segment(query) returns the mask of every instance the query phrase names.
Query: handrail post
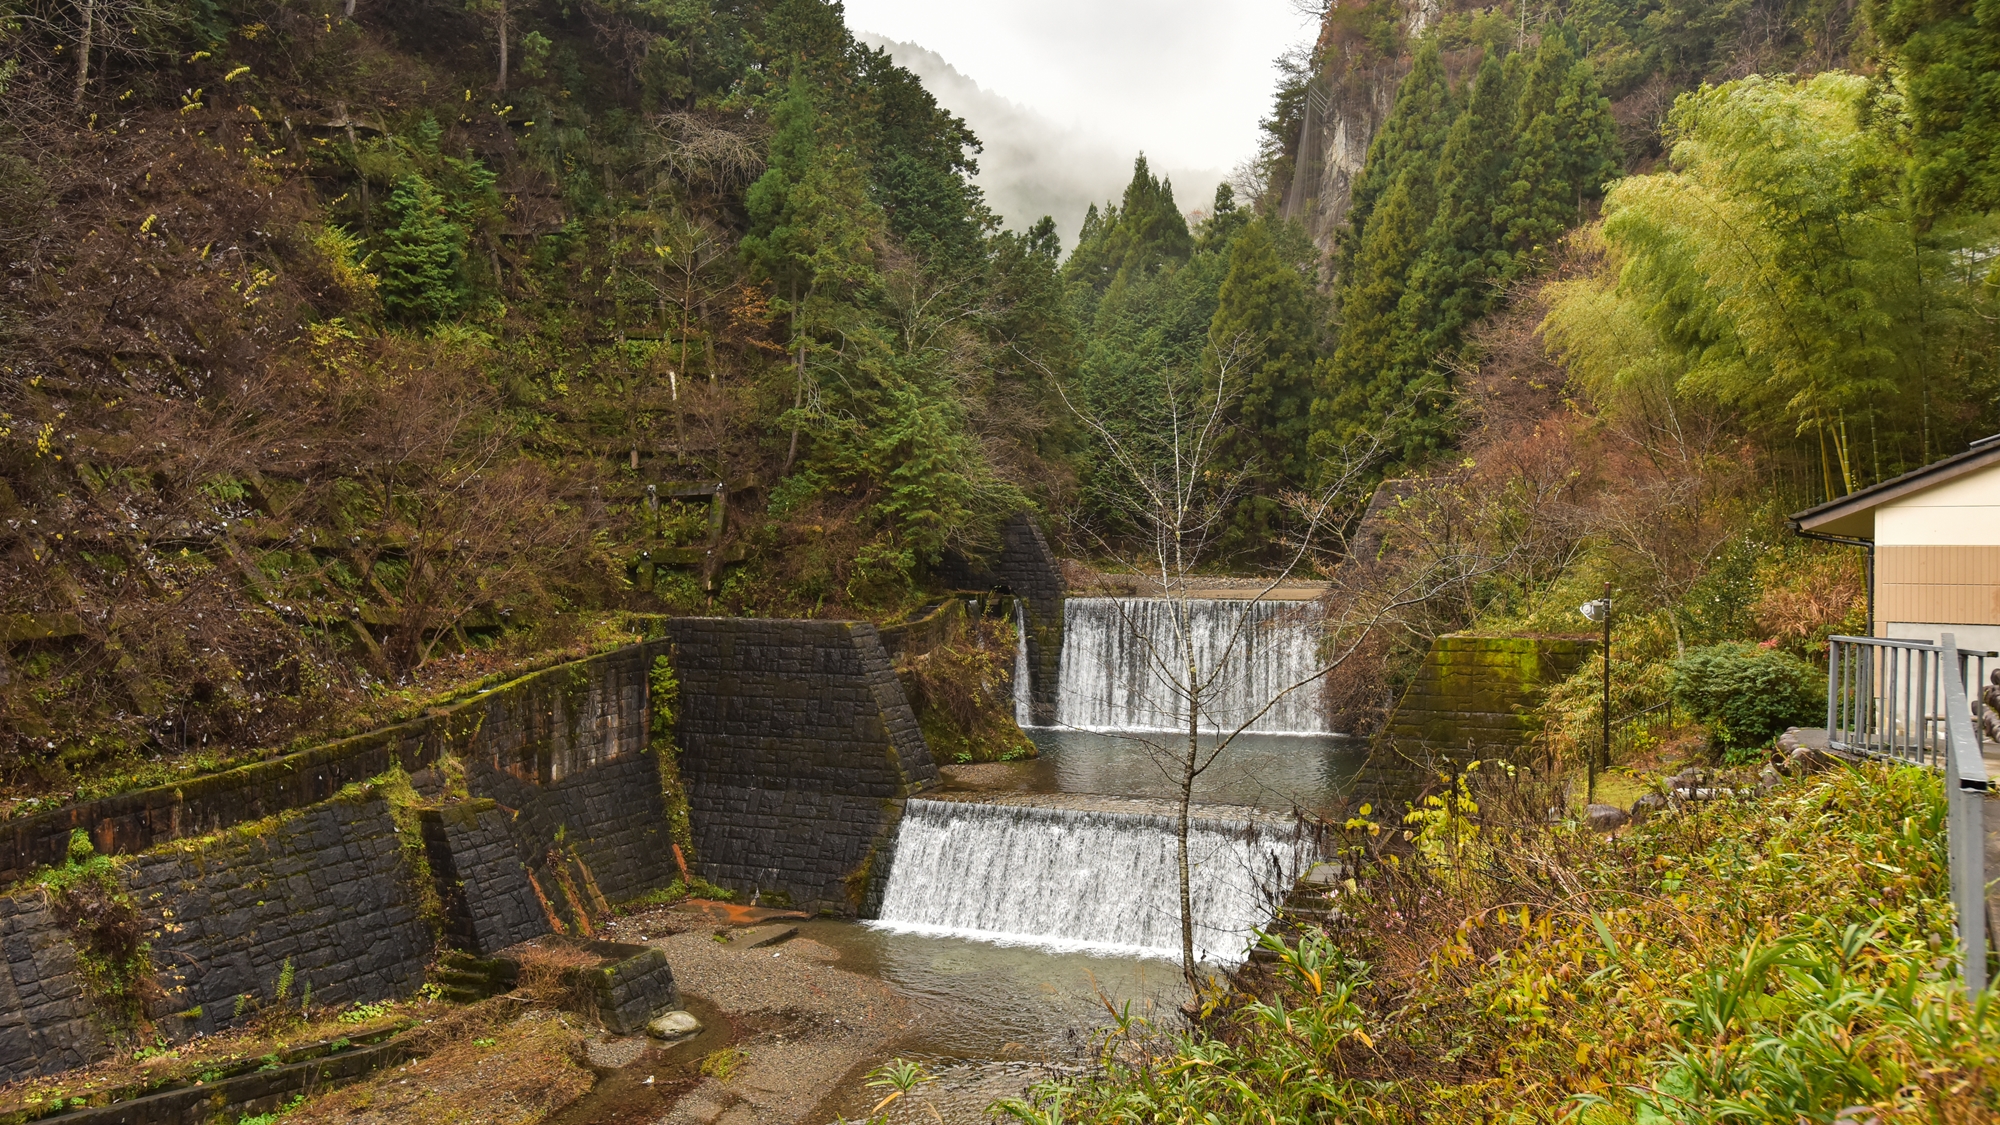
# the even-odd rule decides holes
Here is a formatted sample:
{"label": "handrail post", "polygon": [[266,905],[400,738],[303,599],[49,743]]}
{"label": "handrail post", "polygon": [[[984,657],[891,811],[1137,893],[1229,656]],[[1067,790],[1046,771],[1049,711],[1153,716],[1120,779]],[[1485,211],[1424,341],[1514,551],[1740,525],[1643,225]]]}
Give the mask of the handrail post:
{"label": "handrail post", "polygon": [[1963,964],[1962,976],[1969,996],[1976,997],[1985,987],[1987,951],[1985,896],[1983,813],[1988,782],[1978,734],[1973,729],[1964,676],[1967,662],[1956,646],[1955,634],[1947,633],[1940,636],[1940,664],[1948,737],[1944,755],[1951,887]]}

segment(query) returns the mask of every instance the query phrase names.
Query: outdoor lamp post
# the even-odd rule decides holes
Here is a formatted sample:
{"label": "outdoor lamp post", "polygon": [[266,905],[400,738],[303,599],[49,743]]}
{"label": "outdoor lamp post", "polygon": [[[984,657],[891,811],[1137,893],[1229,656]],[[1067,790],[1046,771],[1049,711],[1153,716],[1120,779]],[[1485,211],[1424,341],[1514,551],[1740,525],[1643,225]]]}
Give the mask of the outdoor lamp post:
{"label": "outdoor lamp post", "polygon": [[[1602,691],[1601,724],[1602,738],[1600,752],[1603,766],[1608,768],[1610,761],[1611,737],[1611,584],[1607,582],[1604,589],[1604,597],[1584,604],[1578,609],[1589,621],[1602,624]],[[1589,757],[1587,789],[1587,802],[1594,799],[1595,778],[1599,767],[1598,754]]]}

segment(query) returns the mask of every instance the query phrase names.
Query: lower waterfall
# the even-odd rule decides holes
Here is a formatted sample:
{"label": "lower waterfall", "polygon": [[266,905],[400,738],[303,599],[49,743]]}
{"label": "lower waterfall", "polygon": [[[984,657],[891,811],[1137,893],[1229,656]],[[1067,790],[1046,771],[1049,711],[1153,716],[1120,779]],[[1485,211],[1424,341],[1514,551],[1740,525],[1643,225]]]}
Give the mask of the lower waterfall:
{"label": "lower waterfall", "polygon": [[[1184,634],[1191,642],[1198,669],[1210,682],[1204,692],[1205,730],[1234,730],[1287,688],[1306,680],[1320,669],[1321,615],[1316,603],[1234,600],[1074,597],[1066,601],[1056,724],[1092,731],[1184,731],[1189,707],[1182,686],[1184,659],[1177,639]],[[1330,733],[1317,684],[1308,684],[1279,701],[1246,729],[1261,733],[1310,734]]]}
{"label": "lower waterfall", "polygon": [[[1059,950],[1179,960],[1180,933],[1174,816],[1161,802],[1117,801],[1131,810],[911,799],[903,815],[876,926],[895,931],[1033,945]],[[1190,859],[1196,954],[1203,961],[1232,967],[1245,959],[1253,929],[1266,925],[1313,850],[1299,831],[1272,817],[1224,817],[1213,807],[1199,811],[1190,826]]]}
{"label": "lower waterfall", "polygon": [[1016,724],[1024,729],[1034,726],[1031,673],[1028,649],[1028,630],[1023,599],[1015,598],[1014,606],[1017,629],[1013,685],[1013,700]]}

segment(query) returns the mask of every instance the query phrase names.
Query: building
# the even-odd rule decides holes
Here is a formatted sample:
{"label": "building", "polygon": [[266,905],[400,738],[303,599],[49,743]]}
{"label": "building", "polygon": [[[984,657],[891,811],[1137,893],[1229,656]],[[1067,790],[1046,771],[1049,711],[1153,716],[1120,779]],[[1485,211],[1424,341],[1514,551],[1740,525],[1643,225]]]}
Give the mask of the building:
{"label": "building", "polygon": [[1865,547],[1870,555],[1870,603],[1875,636],[1934,641],[1944,632],[1953,632],[1960,647],[2000,651],[2000,434],[1980,440],[1959,454],[1791,516],[1792,527],[1803,536]]}

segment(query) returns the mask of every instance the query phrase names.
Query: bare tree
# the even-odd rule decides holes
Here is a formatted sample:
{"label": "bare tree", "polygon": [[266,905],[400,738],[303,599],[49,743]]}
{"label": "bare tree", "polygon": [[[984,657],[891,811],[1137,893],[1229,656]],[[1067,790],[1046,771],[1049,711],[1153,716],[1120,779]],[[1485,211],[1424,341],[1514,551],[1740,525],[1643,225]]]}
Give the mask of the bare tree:
{"label": "bare tree", "polygon": [[1089,532],[1100,550],[1156,584],[1169,609],[1166,630],[1132,630],[1162,707],[1180,721],[1172,737],[1134,735],[1175,786],[1178,890],[1183,973],[1191,987],[1198,986],[1189,835],[1196,785],[1241,737],[1281,703],[1312,688],[1362,648],[1372,633],[1405,607],[1429,600],[1491,568],[1492,562],[1469,556],[1440,559],[1437,565],[1390,571],[1373,582],[1352,584],[1340,601],[1323,604],[1326,643],[1317,668],[1230,712],[1218,700],[1252,643],[1260,608],[1288,578],[1344,554],[1346,528],[1367,497],[1372,471],[1384,456],[1386,427],[1340,451],[1321,470],[1321,487],[1280,497],[1295,521],[1281,558],[1227,621],[1219,650],[1197,637],[1194,605],[1199,574],[1232,508],[1246,497],[1252,466],[1225,466],[1219,457],[1246,345],[1220,349],[1207,379],[1172,372],[1165,380],[1165,425],[1144,448],[1062,394],[1083,425],[1099,440],[1114,470],[1108,501],[1138,530],[1129,543]]}

